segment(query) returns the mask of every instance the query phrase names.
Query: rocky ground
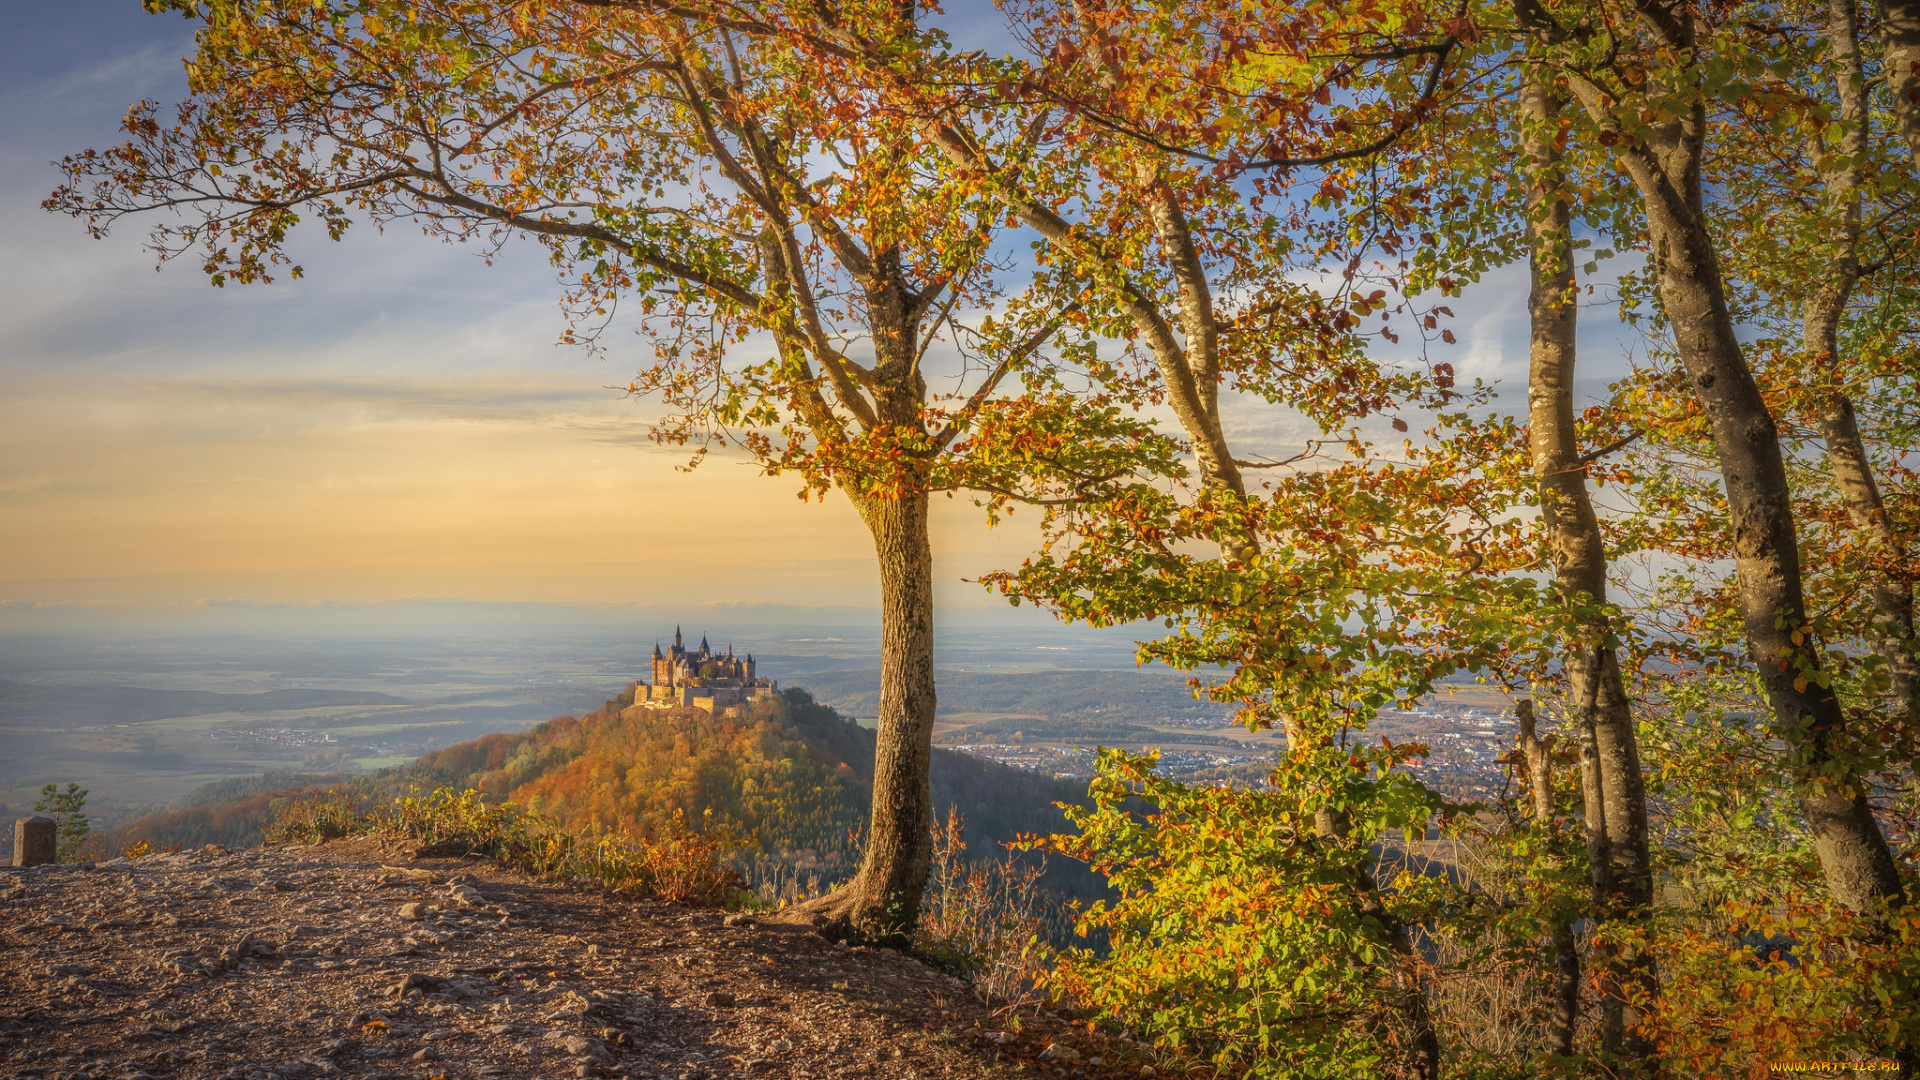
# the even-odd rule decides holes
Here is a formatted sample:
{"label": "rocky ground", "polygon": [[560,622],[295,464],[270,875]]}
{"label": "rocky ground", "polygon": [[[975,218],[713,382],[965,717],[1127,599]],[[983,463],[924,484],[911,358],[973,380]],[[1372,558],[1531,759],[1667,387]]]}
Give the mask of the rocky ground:
{"label": "rocky ground", "polygon": [[1058,1017],[1027,1015],[1017,1024],[980,1003],[957,980],[891,951],[834,945],[804,928],[541,883],[481,862],[411,858],[413,851],[356,841],[318,846],[169,854],[90,865],[0,871],[0,1075],[60,1080],[233,1080],[625,1077],[629,1080],[718,1080],[729,1077],[855,1078],[1136,1077],[1153,1073],[1126,1043],[1096,1042]]}

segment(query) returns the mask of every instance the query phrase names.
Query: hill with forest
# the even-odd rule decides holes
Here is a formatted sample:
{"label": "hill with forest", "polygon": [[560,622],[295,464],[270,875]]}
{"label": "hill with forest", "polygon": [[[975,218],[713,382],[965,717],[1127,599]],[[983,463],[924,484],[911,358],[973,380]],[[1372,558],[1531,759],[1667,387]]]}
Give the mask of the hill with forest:
{"label": "hill with forest", "polygon": [[[856,870],[871,793],[876,735],[799,689],[790,689],[732,719],[689,708],[632,708],[622,696],[581,717],[562,716],[518,734],[493,734],[427,754],[411,765],[340,783],[369,802],[386,800],[415,788],[472,788],[527,808],[578,834],[660,835],[680,820],[700,829],[722,828],[750,841],[737,858],[754,891],[769,899],[818,891]],[[1084,784],[1007,767],[936,747],[931,767],[935,813],[958,812],[964,820],[970,854],[998,855],[1003,843],[1023,833],[1054,831],[1064,823],[1056,803],[1083,800]],[[114,843],[146,842],[161,848],[216,842],[236,846],[256,842],[276,800],[292,789],[324,785],[327,778],[298,777],[277,788],[269,777],[233,784],[224,798],[142,819],[119,831]],[[1092,885],[1080,868],[1055,865],[1049,876],[1064,890],[1078,892]]]}
{"label": "hill with forest", "polygon": [[[815,888],[853,873],[871,792],[876,734],[814,700],[806,690],[791,689],[731,720],[696,710],[623,708],[620,698],[581,718],[561,717],[523,733],[492,735],[423,756],[408,772],[419,783],[475,788],[561,822],[571,831],[650,835],[667,829],[675,817],[757,838],[747,876],[762,892]],[[1082,800],[1085,786],[935,748],[931,769],[935,813],[957,810],[966,822],[969,847],[976,852],[998,852],[1000,844],[1024,832],[1052,831],[1064,823],[1056,803]]]}

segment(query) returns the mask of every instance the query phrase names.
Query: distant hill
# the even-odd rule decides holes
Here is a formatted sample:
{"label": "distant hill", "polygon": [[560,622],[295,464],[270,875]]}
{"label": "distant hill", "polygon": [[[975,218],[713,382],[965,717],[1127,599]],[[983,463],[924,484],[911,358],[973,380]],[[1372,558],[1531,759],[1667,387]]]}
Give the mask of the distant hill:
{"label": "distant hill", "polygon": [[[427,754],[412,765],[344,783],[370,799],[385,799],[414,787],[472,787],[559,820],[571,831],[644,835],[664,830],[677,812],[690,822],[724,826],[759,842],[741,858],[750,882],[770,896],[819,889],[855,871],[871,793],[876,734],[814,700],[806,690],[792,689],[756,705],[742,719],[723,719],[697,709],[627,709],[619,698],[582,717],[562,716],[520,734],[494,734]],[[1022,833],[1054,831],[1065,823],[1056,803],[1084,800],[1085,783],[1062,781],[937,748],[933,752],[932,787],[937,814],[956,807],[966,821],[970,855],[999,854],[1000,844]],[[145,840],[159,847],[256,843],[276,792],[267,777],[209,784],[208,794],[225,796],[211,805],[178,809],[135,822],[116,832],[115,843]],[[1093,879],[1082,867],[1057,865],[1048,875],[1061,890],[1092,896]],[[324,777],[288,777],[281,790],[324,782]]]}
{"label": "distant hill", "polygon": [[129,821],[109,831],[102,842],[105,854],[112,854],[142,841],[157,849],[194,849],[211,843],[236,848],[255,846],[261,842],[274,800],[293,790],[347,785],[358,779],[348,774],[310,774],[274,772],[251,776],[232,777],[203,784],[174,802],[168,809]]}
{"label": "distant hill", "polygon": [[192,809],[236,800],[263,792],[275,792],[304,787],[329,787],[347,782],[359,774],[339,773],[315,773],[270,772],[258,775],[230,777],[204,783],[173,801],[168,809],[177,810]]}
{"label": "distant hill", "polygon": [[138,843],[148,843],[153,850],[192,850],[211,843],[236,848],[256,846],[262,841],[264,828],[270,819],[272,803],[282,792],[258,791],[207,804],[160,812],[136,819],[110,831],[102,844],[104,854],[110,856]]}
{"label": "distant hill", "polygon": [[288,710],[346,706],[408,705],[405,699],[375,692],[308,689],[288,689],[245,694],[161,689],[126,686],[100,687],[57,687],[0,679],[0,722],[33,724],[45,726],[101,722],[130,723],[231,712],[268,713]]}
{"label": "distant hill", "polygon": [[[1131,723],[1177,720],[1230,720],[1235,710],[1229,706],[1194,699],[1182,673],[1152,668],[1141,670],[1069,670],[1005,674],[986,672],[939,671],[935,679],[939,713],[1008,713],[1060,719],[1094,718]],[[807,688],[817,700],[852,716],[874,716],[878,710],[879,676],[878,670],[800,674],[782,681],[786,684]]]}
{"label": "distant hill", "polygon": [[[581,718],[561,717],[521,734],[492,735],[426,755],[409,772],[422,783],[471,786],[560,820],[571,829],[645,834],[663,829],[676,811],[695,822],[711,811],[713,823],[759,837],[759,854],[749,860],[749,877],[783,894],[789,884],[845,878],[857,867],[858,837],[869,808],[876,735],[814,700],[806,690],[790,689],[733,721],[697,710],[623,710],[617,701]],[[1064,825],[1061,811],[1052,804],[1083,800],[1085,784],[1059,780],[935,748],[931,781],[937,814],[956,807],[967,823],[967,841],[973,854],[998,853],[1000,844],[1022,833],[1051,831]]]}

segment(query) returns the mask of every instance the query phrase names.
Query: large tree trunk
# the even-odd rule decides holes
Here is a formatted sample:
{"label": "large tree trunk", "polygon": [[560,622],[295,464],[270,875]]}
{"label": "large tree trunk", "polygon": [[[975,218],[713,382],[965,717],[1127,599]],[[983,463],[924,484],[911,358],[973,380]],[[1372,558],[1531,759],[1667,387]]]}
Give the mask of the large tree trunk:
{"label": "large tree trunk", "polygon": [[[933,586],[928,494],[921,461],[877,463],[875,475],[845,477],[842,485],[873,537],[881,587],[881,684],[870,819],[861,869],[852,882],[830,895],[801,906],[797,913],[830,937],[905,946],[916,928],[931,859],[932,829],[930,766],[936,695],[933,665]],[[912,296],[893,252],[883,252],[872,260],[880,278],[865,289],[875,351],[871,425],[878,429],[920,429],[927,386],[917,367],[918,329]]]}
{"label": "large tree trunk", "polygon": [[[1837,164],[1821,177],[1826,188],[1831,258],[1803,307],[1803,350],[1826,390],[1820,401],[1820,424],[1832,473],[1862,547],[1876,563],[1871,575],[1874,618],[1870,645],[1888,667],[1896,710],[1909,722],[1920,720],[1920,661],[1916,661],[1912,584],[1905,578],[1906,551],[1894,531],[1858,427],[1853,403],[1846,392],[1838,355],[1840,322],[1861,272],[1858,249],[1861,232],[1861,174],[1869,121],[1869,93],[1858,42],[1859,32],[1855,0],[1829,0],[1828,37],[1841,118],[1846,127],[1830,155],[1823,141],[1809,147],[1811,161],[1831,160]],[[1913,60],[1920,63],[1920,15],[1906,13],[1917,20],[1911,38]],[[1920,109],[1901,114],[1903,125],[1920,114]],[[1916,160],[1920,160],[1920,142],[1915,143]]]}
{"label": "large tree trunk", "polygon": [[[1560,104],[1539,77],[1530,77],[1522,90],[1523,150],[1532,175],[1527,191],[1531,244],[1529,426],[1533,468],[1540,485],[1542,516],[1554,562],[1556,592],[1575,619],[1563,656],[1580,733],[1582,785],[1597,922],[1636,918],[1652,900],[1645,794],[1632,712],[1614,649],[1607,644],[1613,632],[1606,612],[1607,558],[1578,445],[1573,403],[1578,288],[1573,267],[1573,240],[1562,156],[1556,146]],[[1601,946],[1602,1047],[1609,1055],[1647,1059],[1651,1048],[1637,1031],[1642,1018],[1634,1000],[1651,1000],[1658,988],[1650,956]]]}
{"label": "large tree trunk", "polygon": [[858,497],[855,502],[874,539],[882,590],[881,686],[871,815],[862,867],[853,881],[825,898],[800,906],[799,913],[830,937],[904,945],[915,927],[930,864],[932,819],[930,781],[931,746],[936,702],[933,663],[932,557],[928,524],[929,498],[923,493],[892,498]]}
{"label": "large tree trunk", "polygon": [[[1790,744],[1802,811],[1832,895],[1853,911],[1877,914],[1904,901],[1904,891],[1890,849],[1867,800],[1865,784],[1835,745],[1846,720],[1835,694],[1819,685],[1819,643],[1810,636],[1799,569],[1796,526],[1777,428],[1744,357],[1729,311],[1717,257],[1705,222],[1700,169],[1705,126],[1704,106],[1696,106],[1691,114],[1661,132],[1648,146],[1630,146],[1619,156],[1642,196],[1652,241],[1652,257],[1663,307],[1671,323],[1682,365],[1710,423],[1728,505],[1743,627],[1779,733]],[[1589,84],[1579,89],[1589,112],[1608,117],[1599,89]]]}
{"label": "large tree trunk", "polygon": [[1920,0],[1881,0],[1879,5],[1880,25],[1884,55],[1885,74],[1893,99],[1893,108],[1901,135],[1914,159],[1916,168],[1920,168]]}

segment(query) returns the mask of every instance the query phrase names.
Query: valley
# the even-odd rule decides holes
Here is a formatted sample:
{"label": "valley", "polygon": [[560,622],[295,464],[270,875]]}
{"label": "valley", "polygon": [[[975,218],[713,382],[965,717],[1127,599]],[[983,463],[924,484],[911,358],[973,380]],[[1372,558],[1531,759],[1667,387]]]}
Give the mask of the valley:
{"label": "valley", "polygon": [[[110,829],[142,815],[266,789],[261,781],[222,785],[231,778],[346,779],[401,768],[434,751],[496,734],[521,732],[557,716],[582,716],[622,690],[640,671],[652,634],[598,631],[516,640],[501,635],[320,638],[213,636],[170,638],[10,638],[0,665],[0,815],[25,811],[46,781],[76,782],[93,793],[89,808],[97,829]],[[1180,672],[1129,667],[1129,641],[1048,627],[1023,634],[957,628],[942,633],[935,745],[960,755],[1076,784],[1090,778],[1097,746],[1160,752],[1162,773],[1187,782],[1258,785],[1284,742],[1276,732],[1239,728],[1228,706],[1195,700]],[[1384,714],[1365,737],[1426,742],[1432,750],[1422,775],[1455,798],[1481,798],[1497,791],[1512,729],[1503,695],[1464,684],[1434,696],[1413,712]],[[870,664],[876,643],[863,627],[741,638],[761,659],[761,671],[869,728],[877,707],[878,672]]]}

